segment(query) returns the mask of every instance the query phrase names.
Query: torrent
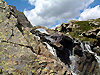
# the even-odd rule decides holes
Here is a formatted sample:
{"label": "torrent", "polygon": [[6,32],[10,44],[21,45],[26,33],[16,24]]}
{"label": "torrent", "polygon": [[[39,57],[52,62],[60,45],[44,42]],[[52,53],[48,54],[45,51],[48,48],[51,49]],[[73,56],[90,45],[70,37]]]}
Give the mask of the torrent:
{"label": "torrent", "polygon": [[28,20],[24,14],[24,13],[17,10],[15,6],[8,5],[4,0],[0,0],[0,74],[3,75],[100,75],[100,22],[100,18],[86,21],[80,21],[72,20],[67,22],[69,23],[63,23],[55,28],[56,29],[50,29],[46,27],[40,26],[32,26],[32,25]]}

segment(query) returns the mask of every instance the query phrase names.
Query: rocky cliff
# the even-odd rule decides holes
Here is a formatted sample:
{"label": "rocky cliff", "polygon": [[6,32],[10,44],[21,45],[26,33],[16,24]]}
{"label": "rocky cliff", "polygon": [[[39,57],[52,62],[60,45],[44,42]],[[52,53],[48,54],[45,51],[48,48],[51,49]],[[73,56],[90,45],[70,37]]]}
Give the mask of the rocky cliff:
{"label": "rocky cliff", "polygon": [[[55,30],[40,26],[35,26],[33,27],[22,12],[17,11],[16,7],[8,5],[7,3],[2,0],[0,0],[0,74],[7,75],[72,75],[76,74],[81,75],[100,75],[100,61],[99,52],[100,50],[99,45],[100,47],[98,40],[99,42],[99,27],[98,25],[96,26],[92,24],[95,24],[94,21],[90,21],[92,22],[88,24],[95,27],[89,28],[93,30],[89,31],[89,29],[85,31],[80,31],[81,26],[86,26],[81,21],[81,23],[78,21],[72,21],[68,23],[64,23],[60,26],[55,29],[57,30]],[[36,30],[40,28],[45,29],[47,33],[43,33],[38,30]],[[79,35],[74,34],[74,32],[79,32],[82,34],[82,38],[81,39]],[[89,37],[91,36],[90,32],[94,34],[96,35],[93,37]],[[84,40],[83,36],[87,38],[86,39],[88,38],[88,40]],[[90,38],[91,39],[94,41],[91,43],[87,42],[89,41],[91,42]],[[78,31],[76,30],[77,28],[78,30]],[[96,44],[93,43],[96,42]],[[87,35],[86,33],[87,31]]]}
{"label": "rocky cliff", "polygon": [[41,75],[50,75],[54,74],[67,75],[65,74],[71,75],[71,73],[64,63],[63,64],[60,60],[47,50],[46,46],[34,35],[30,32],[33,28],[32,26],[23,13],[16,10],[17,9],[13,6],[8,5],[7,3],[2,0],[0,0],[0,74],[7,75]]}
{"label": "rocky cliff", "polygon": [[[73,20],[68,21],[68,23],[63,23],[60,25],[56,27],[55,31],[57,31],[67,35],[71,35],[72,36],[74,40],[73,39],[74,43],[74,46],[72,47],[73,53],[71,57],[72,62],[75,62],[71,64],[73,66],[72,69],[76,72],[78,72],[78,74],[83,75],[93,75],[93,72],[94,70],[95,72],[97,68],[98,68],[97,74],[96,72],[94,73],[95,75],[99,75],[100,73],[100,18],[97,19],[93,19],[85,21],[81,21]],[[96,68],[97,64],[98,61],[98,67]],[[93,69],[93,65],[95,65],[94,69]],[[77,55],[79,56],[76,56]],[[76,61],[73,61],[74,60]],[[74,63],[74,66],[73,65]]]}

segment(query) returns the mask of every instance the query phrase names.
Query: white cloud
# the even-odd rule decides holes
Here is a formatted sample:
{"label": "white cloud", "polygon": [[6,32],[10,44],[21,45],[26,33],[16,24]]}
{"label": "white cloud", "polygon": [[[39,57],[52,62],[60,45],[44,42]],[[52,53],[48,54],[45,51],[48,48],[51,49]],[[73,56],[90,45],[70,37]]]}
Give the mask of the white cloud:
{"label": "white cloud", "polygon": [[34,5],[36,1],[37,0],[29,0],[29,3],[32,5]]}
{"label": "white cloud", "polygon": [[56,27],[62,25],[60,24],[57,25],[52,27],[51,29],[55,29]]}
{"label": "white cloud", "polygon": [[35,8],[29,11],[28,10],[24,10],[24,13],[33,25],[40,25],[50,27],[48,26],[56,24],[57,19],[60,23],[66,21],[66,20],[78,17],[80,14],[80,10],[83,10],[84,9],[94,1],[95,0],[29,0],[29,2],[31,5],[35,5]]}
{"label": "white cloud", "polygon": [[84,20],[93,19],[100,18],[100,6],[98,5],[93,8],[89,8],[84,10],[80,15],[79,20]]}

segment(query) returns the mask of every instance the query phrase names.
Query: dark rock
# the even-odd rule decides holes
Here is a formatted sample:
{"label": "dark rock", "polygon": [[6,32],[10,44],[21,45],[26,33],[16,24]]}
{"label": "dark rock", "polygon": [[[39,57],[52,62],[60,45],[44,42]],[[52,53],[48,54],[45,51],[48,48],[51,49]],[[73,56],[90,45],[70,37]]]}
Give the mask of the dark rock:
{"label": "dark rock", "polygon": [[34,30],[33,32],[34,34],[39,35],[40,39],[44,42],[46,42],[54,48],[56,49],[57,57],[59,57],[61,60],[62,61],[66,64],[69,64],[70,62],[69,58],[71,50],[72,50],[73,46],[73,38],[72,37],[62,33],[58,32],[55,33],[51,35],[45,35],[47,34],[44,35],[41,33],[36,34],[38,33],[34,33]]}
{"label": "dark rock", "polygon": [[83,36],[91,38],[96,38],[97,36],[97,34],[100,30],[100,28],[95,28],[97,29],[93,29],[83,33]]}
{"label": "dark rock", "polygon": [[[67,68],[69,68],[74,65],[74,69],[72,69],[72,71],[76,71],[77,74],[84,75],[91,75],[95,74],[98,75],[100,74],[100,70],[99,66],[95,53],[98,55],[99,55],[100,48],[96,46],[98,45],[96,44],[92,46],[91,44],[91,50],[94,52],[89,52],[90,49],[88,50],[85,45],[86,44],[90,45],[90,44],[83,41],[85,43],[83,44],[84,50],[81,45],[82,43],[81,41],[73,39],[72,37],[66,34],[62,33],[60,33],[63,32],[71,32],[76,26],[78,29],[79,25],[78,24],[74,25],[72,24],[77,21],[69,21],[69,23],[62,24],[61,27],[61,28],[56,29],[61,32],[41,26],[35,26],[33,27],[22,12],[17,11],[16,7],[12,6],[10,6],[2,0],[0,2],[1,3],[0,8],[0,50],[0,74],[15,75],[15,74],[22,75],[43,75],[47,74],[48,75],[52,74],[57,75],[72,75],[71,71]],[[99,36],[100,29],[98,27],[97,29],[89,31],[88,32],[83,34],[84,36],[94,38],[100,39]],[[41,28],[47,31],[48,33],[49,34],[43,33],[42,33],[36,29]],[[57,51],[55,53],[57,56],[58,57],[54,56],[54,54],[49,50],[53,50]],[[46,46],[51,45],[48,47]],[[68,66],[68,67],[66,66],[67,64]],[[51,47],[50,49],[48,48]]]}
{"label": "dark rock", "polygon": [[79,55],[77,56],[81,57],[83,56],[82,47],[81,49],[80,45],[76,45],[73,49],[74,50],[74,54]]}
{"label": "dark rock", "polygon": [[67,32],[67,26],[70,24],[66,23],[62,23],[62,24],[56,27],[55,30],[61,32]]}
{"label": "dark rock", "polygon": [[[41,43],[43,42],[39,40],[36,36],[32,34],[32,28],[34,28],[30,23],[22,12],[17,11],[15,7],[11,6],[10,6],[5,2],[2,0],[0,0],[0,61],[0,74],[9,75],[31,75],[33,74],[38,75],[43,75],[48,74],[46,75],[55,74],[59,75],[58,74],[62,75],[67,74],[71,75],[71,71],[67,68],[65,64],[59,60],[58,59],[58,58],[53,55],[53,54],[48,51],[44,44]],[[41,38],[45,36],[47,36],[46,35],[39,32],[35,31],[37,36],[38,35],[42,37]],[[52,32],[54,31],[53,29]],[[49,29],[48,31],[50,31]]]}
{"label": "dark rock", "polygon": [[95,47],[91,50],[94,52],[99,56],[100,56],[100,47],[98,46],[96,47]]}
{"label": "dark rock", "polygon": [[77,60],[78,65],[77,63],[78,67],[78,68],[81,73],[81,74],[86,75],[91,75],[99,73],[99,69],[96,68],[98,68],[98,64],[93,54],[92,54],[88,52],[84,52],[84,56],[80,57],[79,60]]}

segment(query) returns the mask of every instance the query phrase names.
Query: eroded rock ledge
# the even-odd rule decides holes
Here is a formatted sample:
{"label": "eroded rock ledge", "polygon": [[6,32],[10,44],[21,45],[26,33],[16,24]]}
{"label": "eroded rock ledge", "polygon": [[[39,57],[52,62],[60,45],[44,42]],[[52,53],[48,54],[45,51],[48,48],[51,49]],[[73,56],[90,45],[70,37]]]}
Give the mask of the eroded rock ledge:
{"label": "eroded rock ledge", "polygon": [[67,75],[65,74],[71,75],[71,71],[67,68],[65,64],[62,62],[56,57],[54,57],[54,55],[48,51],[39,39],[36,37],[30,32],[33,28],[33,27],[22,12],[17,11],[15,7],[14,6],[10,6],[5,2],[2,0],[0,0],[0,74],[9,75],[7,74],[14,75],[43,75],[47,74],[48,75],[52,74],[57,75]]}
{"label": "eroded rock ledge", "polygon": [[[0,74],[11,75],[72,75],[72,71],[78,74],[79,75],[91,75],[95,74],[96,75],[100,75],[100,68],[99,66],[100,64],[96,58],[96,53],[98,53],[97,55],[99,55],[99,50],[97,51],[96,52],[97,47],[95,47],[87,42],[83,41],[81,41],[78,39],[73,38],[73,36],[68,35],[68,33],[75,31],[73,30],[78,28],[81,26],[78,24],[73,24],[75,21],[74,20],[62,25],[55,30],[40,26],[35,26],[33,27],[22,12],[17,11],[15,7],[14,6],[10,6],[5,2],[2,0],[0,0]],[[47,31],[48,33],[49,34],[43,33],[36,29],[41,28]],[[94,51],[95,53],[91,53],[88,49],[87,46],[91,48],[91,51]],[[96,35],[100,36],[99,35],[99,30],[98,32]],[[100,49],[99,47],[98,45],[98,49]],[[85,33],[83,36],[86,35]],[[94,21],[93,24],[95,24]],[[67,35],[66,33],[67,30]]]}

